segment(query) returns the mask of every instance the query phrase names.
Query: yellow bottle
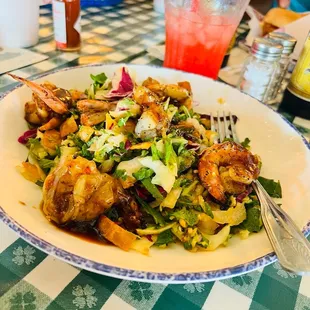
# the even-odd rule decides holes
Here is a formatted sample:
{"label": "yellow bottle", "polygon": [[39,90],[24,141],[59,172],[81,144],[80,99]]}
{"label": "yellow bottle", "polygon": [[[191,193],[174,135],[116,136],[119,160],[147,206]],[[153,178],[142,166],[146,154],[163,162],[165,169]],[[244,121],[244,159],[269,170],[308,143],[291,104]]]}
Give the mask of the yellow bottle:
{"label": "yellow bottle", "polygon": [[292,74],[291,79],[287,88],[284,94],[283,100],[280,107],[280,111],[284,111],[303,118],[310,119],[310,31],[306,40],[302,51],[295,68]]}

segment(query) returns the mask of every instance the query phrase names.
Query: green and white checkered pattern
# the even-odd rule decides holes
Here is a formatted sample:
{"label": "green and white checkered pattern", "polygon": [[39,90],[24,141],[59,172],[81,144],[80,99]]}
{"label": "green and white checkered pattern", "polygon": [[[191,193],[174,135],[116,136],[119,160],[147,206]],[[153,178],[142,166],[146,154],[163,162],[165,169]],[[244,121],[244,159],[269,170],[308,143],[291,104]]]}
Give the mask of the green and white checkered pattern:
{"label": "green and white checkered pattern", "polygon": [[[146,310],[151,309],[180,309],[237,310],[310,310],[310,277],[300,277],[287,273],[276,263],[261,270],[227,280],[196,284],[174,285],[151,284],[121,280],[95,274],[79,269],[45,254],[17,237],[15,233],[0,222],[0,310],[22,310],[47,309],[51,310],[92,309],[111,309],[115,310],[138,309]],[[96,55],[104,56],[103,61],[110,62],[129,62],[137,64],[148,64],[163,65],[160,61],[147,55],[146,48],[164,42],[164,18],[153,10],[152,1],[144,0],[128,0],[115,7],[96,8],[92,7],[82,10],[83,42],[82,50],[77,53],[63,53],[55,50],[50,6],[41,8],[39,44],[31,48],[31,50],[49,55],[48,60],[12,72],[25,78],[58,68],[78,65],[83,56]],[[310,137],[310,122],[290,115],[284,115],[288,120],[294,123],[304,135]],[[0,94],[13,87],[12,80],[3,75],[0,78]],[[246,25],[238,28],[239,34],[245,33]]]}
{"label": "green and white checkered pattern", "polygon": [[79,269],[45,254],[19,238],[2,223],[0,223],[0,297],[0,310],[7,310],[23,309],[28,310],[40,309],[56,310],[91,309],[95,310],[100,309],[139,309],[143,310],[147,309],[192,310],[197,309],[220,310],[232,309],[245,310],[310,310],[310,277],[300,277],[286,272],[276,263],[265,268],[245,275],[225,280],[205,283],[172,285],[153,284],[121,280],[107,277]]}

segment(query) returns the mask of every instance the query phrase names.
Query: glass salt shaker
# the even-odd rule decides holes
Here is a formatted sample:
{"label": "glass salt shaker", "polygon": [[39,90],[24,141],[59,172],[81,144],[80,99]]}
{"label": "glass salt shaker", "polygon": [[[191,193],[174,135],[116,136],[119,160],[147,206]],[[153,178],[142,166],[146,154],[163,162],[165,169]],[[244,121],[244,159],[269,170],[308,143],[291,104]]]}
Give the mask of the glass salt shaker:
{"label": "glass salt shaker", "polygon": [[273,79],[274,74],[279,70],[279,62],[283,48],[281,44],[272,41],[268,39],[262,38],[256,38],[253,43],[251,49],[251,54],[247,60],[243,68],[240,79],[237,85],[237,88],[262,102],[267,102],[267,91],[270,83]]}
{"label": "glass salt shaker", "polygon": [[287,73],[290,62],[290,57],[294,50],[297,40],[289,34],[278,32],[269,33],[268,37],[279,44],[283,45],[283,49],[279,63],[280,67],[279,71],[274,75],[274,81],[271,82],[272,86],[268,95],[267,96],[267,103],[271,104],[277,102],[277,97],[279,93],[283,92],[282,84],[285,77]]}

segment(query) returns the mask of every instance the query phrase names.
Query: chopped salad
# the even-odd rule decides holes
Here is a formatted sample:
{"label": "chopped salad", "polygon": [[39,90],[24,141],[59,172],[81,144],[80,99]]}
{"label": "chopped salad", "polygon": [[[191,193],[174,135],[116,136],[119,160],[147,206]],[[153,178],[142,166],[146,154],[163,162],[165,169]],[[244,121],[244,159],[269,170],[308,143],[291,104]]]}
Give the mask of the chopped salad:
{"label": "chopped salad", "polygon": [[226,246],[233,235],[238,235],[243,239],[262,230],[260,203],[251,186],[251,182],[258,178],[270,195],[280,198],[282,194],[280,183],[260,177],[261,162],[259,157],[251,153],[249,138],[240,144],[227,140],[219,144],[217,133],[211,130],[210,116],[193,111],[193,94],[189,81],[181,81],[176,84],[163,84],[151,77],[138,84],[129,69],[121,67],[111,79],[103,73],[90,76],[92,82],[86,90],[63,89],[49,82],[40,85],[11,74],[14,79],[27,85],[33,92],[31,100],[25,104],[25,118],[30,128],[18,140],[29,149],[28,157],[17,169],[28,180],[43,188],[42,210],[47,219],[62,229],[89,235],[103,242],[111,243],[126,251],[135,250],[147,255],[152,246],[166,248],[172,243],[181,243],[187,251],[214,250],[221,246]]}

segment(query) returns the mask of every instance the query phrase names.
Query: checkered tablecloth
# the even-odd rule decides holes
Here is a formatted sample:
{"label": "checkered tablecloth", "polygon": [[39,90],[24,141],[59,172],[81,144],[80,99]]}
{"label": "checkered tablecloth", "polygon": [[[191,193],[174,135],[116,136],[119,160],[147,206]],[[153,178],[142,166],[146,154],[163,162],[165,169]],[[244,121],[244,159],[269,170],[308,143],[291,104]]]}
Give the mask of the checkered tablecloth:
{"label": "checkered tablecloth", "polygon": [[[52,310],[91,309],[111,309],[115,310],[138,309],[144,310],[153,309],[198,309],[202,308],[210,310],[250,310],[310,310],[310,277],[300,277],[286,272],[276,263],[263,269],[241,276],[226,280],[206,283],[178,285],[151,284],[129,281],[124,281],[95,274],[76,268],[42,252],[24,241],[2,223],[0,223],[0,310],[21,310],[48,309]],[[117,7],[99,8],[90,7],[82,11],[83,39],[83,47],[80,53],[62,53],[55,50],[50,6],[41,7],[40,43],[30,50],[47,54],[50,59],[15,71],[13,73],[24,77],[31,77],[56,68],[78,65],[100,59],[101,62],[128,62],[140,64],[154,64],[161,65],[160,61],[147,55],[146,48],[164,41],[164,21],[161,15],[153,11],[152,2],[144,0],[127,0]],[[305,135],[309,134],[309,122],[286,115]],[[13,87],[12,80],[0,75],[0,93]]]}

